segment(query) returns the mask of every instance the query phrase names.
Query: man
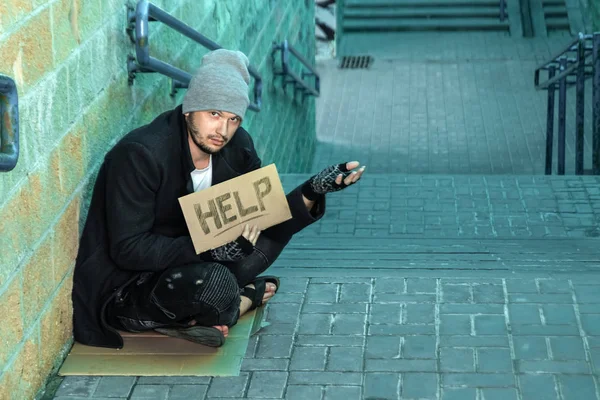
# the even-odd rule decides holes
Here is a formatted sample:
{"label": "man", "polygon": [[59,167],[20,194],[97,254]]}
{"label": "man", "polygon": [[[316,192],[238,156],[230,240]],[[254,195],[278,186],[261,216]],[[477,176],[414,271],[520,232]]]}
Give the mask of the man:
{"label": "man", "polygon": [[154,121],[129,133],[107,154],[98,174],[76,261],[72,298],[74,307],[74,337],[79,342],[87,345],[121,348],[124,342],[117,330],[134,331],[155,330],[164,334],[215,347],[223,344],[229,329],[246,312],[264,304],[278,290],[279,280],[271,276],[257,277],[271,265],[294,234],[322,217],[325,210],[325,193],[339,190],[358,181],[365,170],[351,171],[359,166],[358,161],[329,167],[288,194],[287,199],[293,218],[261,233],[256,226],[246,226],[238,239],[221,247],[196,255],[178,200],[182,196],[211,186],[259,168],[261,163],[249,134],[240,126],[248,106],[248,59],[242,52],[220,49],[203,56],[201,67],[191,81],[182,105],[157,117]]}

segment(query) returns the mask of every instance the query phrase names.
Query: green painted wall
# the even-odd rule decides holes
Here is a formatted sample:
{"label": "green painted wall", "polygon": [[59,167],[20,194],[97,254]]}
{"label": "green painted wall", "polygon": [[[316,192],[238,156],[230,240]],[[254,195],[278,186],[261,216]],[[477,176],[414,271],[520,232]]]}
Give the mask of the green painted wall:
{"label": "green painted wall", "polygon": [[596,32],[600,31],[600,0],[589,0],[590,9],[592,22],[594,31]]}
{"label": "green painted wall", "polygon": [[[28,399],[33,397],[44,385],[48,376],[58,367],[71,344],[71,280],[80,229],[84,220],[95,175],[105,153],[123,135],[135,127],[148,122],[161,112],[174,107],[181,101],[184,91],[170,98],[170,79],[156,74],[139,74],[130,87],[126,67],[127,56],[135,51],[126,31],[126,0],[1,0],[0,5],[0,73],[15,78],[19,90],[21,152],[19,162],[13,171],[0,173],[0,315],[4,316],[0,329],[0,398]],[[154,4],[187,23],[226,48],[238,49],[246,53],[263,78],[263,110],[258,114],[248,111],[244,125],[253,137],[265,164],[275,161],[280,172],[308,172],[315,140],[315,106],[312,97],[302,102],[281,90],[281,78],[274,79],[271,52],[272,43],[286,38],[310,60],[314,60],[314,0],[155,0]],[[205,49],[164,26],[151,22],[151,54],[191,72],[197,68]]]}

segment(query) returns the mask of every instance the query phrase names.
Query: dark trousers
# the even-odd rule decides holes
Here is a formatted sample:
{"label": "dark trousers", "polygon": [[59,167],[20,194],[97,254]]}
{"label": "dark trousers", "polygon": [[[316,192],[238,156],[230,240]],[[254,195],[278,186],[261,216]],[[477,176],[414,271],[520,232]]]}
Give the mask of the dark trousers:
{"label": "dark trousers", "polygon": [[[321,218],[325,209],[325,201],[324,197],[318,202],[310,213],[306,210],[299,188],[286,195],[294,218],[266,230],[261,234],[251,255],[239,261],[218,263],[208,262],[179,266],[155,273],[150,272],[141,274],[137,280],[119,290],[113,301],[107,305],[107,320],[110,325],[118,329],[135,332],[154,329],[160,327],[186,327],[194,319],[198,325],[205,326],[224,325],[233,326],[239,317],[240,289],[252,281],[275,261],[294,234]],[[222,303],[220,307],[210,306],[203,300],[214,295],[221,299]],[[205,282],[215,276],[219,279],[215,284],[206,285]]]}
{"label": "dark trousers", "polygon": [[[186,327],[194,319],[198,325],[207,326],[222,325],[233,326],[239,317],[240,289],[252,281],[272,264],[285,246],[262,235],[256,244],[254,253],[240,261],[227,263],[203,262],[171,268],[158,273],[144,273],[135,281],[120,290],[113,301],[107,306],[107,318],[110,325],[118,329],[136,332],[163,327]],[[208,305],[201,299],[212,296],[207,291],[213,291],[226,303],[217,309]],[[206,282],[214,275],[218,276],[218,284],[209,286],[200,284]]]}

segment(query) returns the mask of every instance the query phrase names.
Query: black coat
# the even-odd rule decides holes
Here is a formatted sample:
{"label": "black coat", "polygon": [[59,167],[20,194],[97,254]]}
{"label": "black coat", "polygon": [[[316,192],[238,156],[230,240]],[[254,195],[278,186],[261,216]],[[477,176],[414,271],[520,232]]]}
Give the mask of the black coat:
{"label": "black coat", "polygon": [[[196,254],[178,201],[179,197],[194,192],[190,173],[195,169],[190,153],[185,120],[180,107],[162,114],[149,124],[127,134],[109,151],[99,171],[81,240],[75,267],[72,298],[74,309],[74,340],[87,345],[118,348],[123,344],[120,334],[106,323],[104,311],[106,305],[118,288],[137,278],[140,272],[159,271],[172,267],[204,261],[203,254]],[[261,164],[250,135],[240,127],[229,143],[212,157],[213,174],[212,181],[213,185],[259,168]],[[298,188],[287,196],[293,218],[277,226],[273,232],[275,238],[283,231],[294,233],[320,218],[324,211],[324,197],[317,216],[307,213]]]}

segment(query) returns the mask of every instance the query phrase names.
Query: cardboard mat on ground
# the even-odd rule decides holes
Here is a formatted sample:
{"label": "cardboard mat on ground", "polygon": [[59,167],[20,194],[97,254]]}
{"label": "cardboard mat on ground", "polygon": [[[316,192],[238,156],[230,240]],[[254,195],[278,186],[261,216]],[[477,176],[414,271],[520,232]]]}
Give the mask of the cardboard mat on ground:
{"label": "cardboard mat on ground", "polygon": [[[231,329],[224,345],[219,348],[213,348],[151,332],[137,334],[122,332],[124,347],[119,350],[86,346],[76,343],[59,371],[59,375],[155,376],[237,376],[251,336],[262,326],[264,306],[243,316]],[[232,241],[240,236],[246,223],[257,225],[262,230],[291,218],[291,214],[275,164],[267,166],[179,199],[197,254]]]}
{"label": "cardboard mat on ground", "polygon": [[264,307],[260,307],[241,317],[236,325],[230,329],[228,337],[222,347],[216,348],[201,345],[182,339],[174,338],[153,332],[135,334],[121,331],[124,341],[124,347],[120,350],[97,347],[93,347],[75,343],[59,372],[60,376],[78,375],[101,376],[239,376],[241,365],[247,349],[250,336],[254,334],[263,326]]}
{"label": "cardboard mat on ground", "polygon": [[262,230],[292,218],[291,214],[283,188],[274,163],[267,166],[197,192],[178,198],[197,254],[221,246],[234,240],[240,236],[246,224],[256,225]]}

